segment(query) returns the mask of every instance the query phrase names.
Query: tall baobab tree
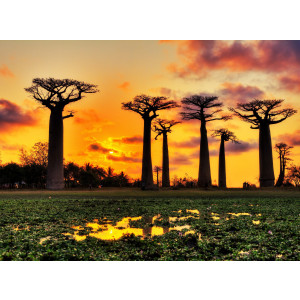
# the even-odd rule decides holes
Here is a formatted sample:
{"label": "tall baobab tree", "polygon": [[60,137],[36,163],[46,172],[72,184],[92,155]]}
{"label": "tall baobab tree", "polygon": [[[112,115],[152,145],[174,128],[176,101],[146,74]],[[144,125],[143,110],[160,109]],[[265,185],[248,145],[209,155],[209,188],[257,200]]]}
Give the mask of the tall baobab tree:
{"label": "tall baobab tree", "polygon": [[227,129],[223,128],[221,129],[215,130],[212,135],[214,137],[220,136],[221,138],[219,154],[219,187],[226,188],[226,172],[225,153],[225,142],[229,141],[229,140],[233,142],[234,143],[239,143],[236,137],[233,132],[232,132]]}
{"label": "tall baobab tree", "polygon": [[282,186],[285,178],[285,173],[287,162],[291,160],[292,159],[288,157],[290,154],[290,149],[294,148],[284,143],[278,143],[275,145],[275,149],[276,151],[279,155],[280,163],[280,171],[278,179],[275,186],[279,187]]}
{"label": "tall baobab tree", "polygon": [[219,101],[217,96],[209,96],[193,95],[189,97],[183,98],[182,102],[183,106],[183,111],[181,113],[183,120],[189,120],[196,119],[201,122],[200,131],[200,155],[199,166],[198,187],[207,187],[211,186],[211,176],[209,156],[208,140],[207,135],[206,124],[209,122],[219,120],[228,120],[230,116],[220,115],[218,114],[222,111],[221,107],[224,105]]}
{"label": "tall baobab tree", "polygon": [[281,108],[281,105],[284,100],[280,99],[276,99],[272,100],[254,100],[247,103],[241,103],[237,104],[237,108],[229,108],[232,112],[244,121],[252,124],[250,128],[253,129],[259,129],[259,146],[260,182],[260,187],[269,187],[274,186],[274,170],[273,166],[272,143],[271,138],[270,125],[277,124],[285,120],[295,114],[297,111],[291,108]]}
{"label": "tall baobab tree", "polygon": [[156,141],[159,135],[163,135],[163,149],[162,170],[162,187],[170,187],[169,163],[168,139],[168,133],[171,133],[171,128],[175,125],[181,122],[178,122],[173,120],[169,121],[161,119],[157,119],[153,125],[153,131],[157,133],[157,134],[155,138]]}
{"label": "tall baobab tree", "polygon": [[154,119],[158,116],[157,112],[161,110],[165,110],[178,107],[179,105],[174,101],[162,96],[154,97],[142,94],[137,96],[131,101],[126,103],[122,103],[122,109],[129,110],[138,113],[143,119],[144,123],[143,146],[142,171],[142,189],[153,189],[153,174],[152,170],[151,147],[151,124]]}
{"label": "tall baobab tree", "polygon": [[96,85],[90,84],[80,81],[70,79],[36,78],[32,80],[32,86],[24,90],[31,94],[34,99],[50,110],[49,137],[48,163],[47,174],[47,189],[63,189],[64,187],[63,150],[63,120],[74,116],[72,112],[66,115],[63,115],[63,111],[68,104],[81,100],[85,94],[95,93],[98,92]]}

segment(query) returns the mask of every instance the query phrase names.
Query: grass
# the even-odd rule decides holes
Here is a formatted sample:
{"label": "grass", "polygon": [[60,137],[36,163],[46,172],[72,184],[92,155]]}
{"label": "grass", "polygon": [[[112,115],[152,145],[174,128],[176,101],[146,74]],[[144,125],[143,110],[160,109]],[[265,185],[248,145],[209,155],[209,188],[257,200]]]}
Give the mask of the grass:
{"label": "grass", "polygon": [[[241,190],[185,190],[141,191],[137,189],[104,189],[97,191],[64,191],[60,192],[40,191],[0,191],[0,260],[167,260],[299,260],[299,204],[300,194],[299,190],[278,190],[274,189],[245,191]],[[92,235],[104,231],[99,226],[107,220],[112,222],[107,224],[120,226],[115,230],[125,230],[119,222],[125,217],[137,218],[128,221],[132,228],[137,228],[144,233],[144,237],[126,234],[119,239],[113,241],[97,239]],[[153,236],[145,235],[156,230],[161,232],[166,227],[165,234]],[[86,224],[90,222],[97,223],[99,228],[95,230]],[[82,241],[74,240],[75,236],[82,236]],[[201,214],[193,213],[186,210],[198,210]],[[152,216],[158,216],[155,220],[151,223]],[[178,230],[173,230],[177,226]]]}

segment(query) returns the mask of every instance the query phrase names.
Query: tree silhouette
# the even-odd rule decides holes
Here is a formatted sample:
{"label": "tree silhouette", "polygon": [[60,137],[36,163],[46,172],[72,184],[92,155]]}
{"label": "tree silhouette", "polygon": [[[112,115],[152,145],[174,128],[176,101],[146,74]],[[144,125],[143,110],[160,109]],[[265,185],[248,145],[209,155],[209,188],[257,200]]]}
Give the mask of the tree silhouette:
{"label": "tree silhouette", "polygon": [[290,149],[294,148],[284,143],[277,143],[274,148],[279,155],[278,157],[280,160],[280,171],[278,179],[275,186],[279,187],[283,185],[285,177],[285,173],[287,162],[291,160],[292,159],[288,157],[290,154]]}
{"label": "tree silhouette", "polygon": [[219,154],[219,187],[226,188],[226,172],[225,153],[225,142],[229,141],[230,140],[234,143],[239,143],[236,137],[233,132],[232,132],[227,129],[223,128],[221,129],[215,130],[212,135],[214,137],[220,136],[221,138]]}
{"label": "tree silhouette", "polygon": [[32,148],[29,152],[22,148],[21,147],[20,154],[20,161],[22,165],[30,165],[34,164],[44,166],[42,167],[47,167],[48,163],[48,142],[36,142]]}
{"label": "tree silhouette", "polygon": [[296,187],[300,187],[300,166],[296,166],[294,165],[288,168],[289,171],[287,175],[287,179],[288,181],[293,183]]}
{"label": "tree silhouette", "polygon": [[78,101],[83,98],[85,94],[95,93],[98,92],[95,85],[71,79],[63,79],[45,78],[47,79],[39,78],[35,78],[32,82],[32,86],[24,90],[31,94],[33,98],[51,111],[50,115],[49,134],[48,168],[47,171],[47,189],[63,189],[64,185],[63,153],[63,120],[73,116],[72,112],[63,116],[63,112],[66,105]]}
{"label": "tree silhouette", "polygon": [[276,99],[272,100],[254,100],[247,103],[238,103],[236,109],[230,108],[232,112],[244,121],[252,124],[250,128],[253,129],[259,129],[259,145],[260,181],[260,187],[267,187],[274,186],[274,174],[272,150],[272,145],[270,129],[270,125],[277,124],[285,120],[296,113],[297,111],[291,108],[282,109],[281,105],[284,100],[279,100]]}
{"label": "tree silhouette", "polygon": [[208,141],[207,135],[206,124],[208,122],[219,120],[228,120],[231,116],[220,116],[219,113],[223,110],[219,108],[224,105],[218,101],[218,97],[214,96],[209,96],[193,95],[189,97],[183,98],[182,102],[183,106],[183,111],[181,113],[183,120],[189,120],[196,119],[201,122],[200,131],[200,155],[199,166],[198,187],[207,187],[211,186],[211,177],[209,156]]}
{"label": "tree silhouette", "polygon": [[159,172],[163,171],[162,170],[162,168],[158,166],[155,166],[153,170],[156,174],[157,184],[157,188],[159,188]]}
{"label": "tree silhouette", "polygon": [[175,120],[169,121],[161,119],[158,119],[154,121],[153,127],[153,131],[157,133],[157,134],[155,138],[156,141],[159,135],[163,135],[163,149],[162,170],[162,187],[170,187],[169,163],[168,140],[168,133],[171,133],[171,129],[172,127],[181,122],[173,121]]}
{"label": "tree silhouette", "polygon": [[157,112],[161,110],[166,110],[180,106],[176,102],[167,98],[162,96],[154,97],[142,94],[143,95],[138,95],[131,101],[126,103],[122,103],[122,107],[123,109],[132,111],[137,113],[143,118],[144,122],[143,147],[142,170],[142,189],[153,189],[153,174],[152,170],[151,147],[151,122],[158,116]]}

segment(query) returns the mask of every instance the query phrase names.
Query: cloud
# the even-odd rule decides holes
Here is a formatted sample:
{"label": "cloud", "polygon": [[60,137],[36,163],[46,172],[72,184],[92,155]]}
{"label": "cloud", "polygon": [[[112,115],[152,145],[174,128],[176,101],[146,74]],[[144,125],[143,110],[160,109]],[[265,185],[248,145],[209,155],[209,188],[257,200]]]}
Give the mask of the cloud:
{"label": "cloud", "polygon": [[14,78],[15,76],[9,68],[4,64],[0,67],[0,75],[4,76],[5,77],[9,77]]}
{"label": "cloud", "polygon": [[232,72],[254,71],[277,72],[282,72],[290,68],[298,69],[300,65],[300,41],[235,41],[231,42],[227,41],[197,41],[179,41],[170,43],[176,43],[178,56],[181,60],[181,64],[172,64],[168,67],[169,71],[181,77],[187,77],[191,76],[202,77],[209,71],[216,70],[226,70]]}
{"label": "cloud", "polygon": [[32,126],[36,124],[37,122],[37,117],[35,112],[33,111],[26,111],[16,104],[10,101],[2,99],[0,99],[0,131],[6,131],[14,128],[17,126]]}
{"label": "cloud", "polygon": [[240,141],[240,144],[236,144],[231,142],[227,142],[226,145],[226,151],[229,153],[237,154],[245,152],[247,152],[254,149],[258,149],[258,145],[257,142],[250,142]]}
{"label": "cloud", "polygon": [[133,136],[131,137],[126,137],[116,138],[111,141],[119,143],[131,144],[142,143],[143,141],[143,137],[141,136]]}
{"label": "cloud", "polygon": [[[170,142],[170,145],[179,148],[191,148],[200,147],[200,137],[198,136],[194,136],[196,137],[192,137],[188,140],[179,142],[172,141],[174,142]],[[211,144],[218,142],[215,138],[208,136],[208,143]]]}
{"label": "cloud", "polygon": [[108,148],[107,148],[103,146],[98,142],[95,142],[93,143],[88,146],[88,150],[102,153],[104,154],[112,152],[117,153],[118,153],[118,151],[114,149]]}
{"label": "cloud", "polygon": [[287,134],[280,135],[277,137],[276,138],[277,142],[283,142],[290,146],[300,146],[300,130],[296,130],[295,132],[291,133],[285,133]]}
{"label": "cloud", "polygon": [[130,82],[126,81],[124,82],[117,87],[119,88],[126,91],[128,90],[130,86]]}
{"label": "cloud", "polygon": [[298,73],[293,73],[295,74],[290,74],[287,76],[280,76],[279,79],[282,89],[283,88],[290,91],[295,92],[300,92],[300,74]]}
{"label": "cloud", "polygon": [[120,156],[116,156],[109,154],[105,157],[108,159],[113,161],[124,162],[140,163],[142,160],[141,158],[135,157],[125,156],[127,155],[123,154]]}
{"label": "cloud", "polygon": [[262,90],[255,86],[243,85],[239,83],[232,83],[226,82],[222,84],[222,88],[218,91],[218,95],[228,104],[235,105],[233,104],[247,102],[250,100],[256,99],[260,99],[264,98],[265,94]]}
{"label": "cloud", "polygon": [[190,157],[182,154],[180,154],[176,153],[178,154],[172,155],[172,157],[170,157],[170,165],[189,165],[193,163],[194,162],[192,162]]}

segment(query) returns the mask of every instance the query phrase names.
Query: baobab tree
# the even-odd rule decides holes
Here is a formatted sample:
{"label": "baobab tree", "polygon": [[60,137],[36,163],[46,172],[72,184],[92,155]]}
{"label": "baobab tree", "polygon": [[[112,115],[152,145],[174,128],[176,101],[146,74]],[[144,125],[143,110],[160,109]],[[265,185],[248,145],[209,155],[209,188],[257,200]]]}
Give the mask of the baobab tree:
{"label": "baobab tree", "polygon": [[236,137],[233,132],[232,132],[227,129],[223,128],[221,129],[215,130],[211,136],[216,137],[220,136],[221,138],[219,154],[219,187],[226,188],[226,172],[225,153],[225,142],[230,141],[234,143],[239,143]]}
{"label": "baobab tree", "polygon": [[222,111],[221,107],[224,105],[219,101],[217,96],[209,96],[194,95],[182,99],[183,108],[183,112],[181,113],[183,120],[189,120],[196,119],[201,122],[200,131],[200,155],[199,166],[198,187],[207,187],[211,186],[211,176],[209,156],[208,140],[207,135],[206,125],[208,122],[220,120],[227,120],[231,117],[227,115],[218,115]]}
{"label": "baobab tree", "polygon": [[170,187],[169,163],[168,139],[168,133],[171,133],[171,128],[175,125],[181,122],[178,122],[173,120],[169,121],[161,119],[157,119],[153,125],[153,131],[158,134],[156,135],[155,140],[157,140],[158,136],[163,135],[163,148],[162,169],[162,187]]}
{"label": "baobab tree", "polygon": [[35,78],[32,82],[32,86],[24,89],[38,102],[50,110],[49,137],[48,163],[47,174],[47,189],[63,189],[64,187],[63,150],[63,120],[74,116],[71,111],[68,115],[63,115],[63,111],[68,104],[81,100],[85,94],[95,93],[98,92],[96,85],[90,84],[80,81],[69,79],[39,78]]}
{"label": "baobab tree", "polygon": [[275,149],[279,156],[278,156],[280,160],[280,171],[278,179],[275,186],[278,187],[282,186],[285,178],[285,172],[287,164],[287,162],[291,160],[292,159],[288,157],[290,154],[290,149],[294,148],[284,143],[278,143],[275,145]]}
{"label": "baobab tree", "polygon": [[180,106],[174,101],[170,100],[166,97],[160,96],[154,97],[142,94],[137,96],[131,101],[126,103],[122,103],[122,109],[129,110],[138,113],[143,119],[144,123],[143,146],[142,171],[142,189],[153,189],[153,174],[152,170],[151,147],[151,125],[153,120],[158,116],[157,112],[161,110],[166,110]]}
{"label": "baobab tree", "polygon": [[154,166],[153,172],[154,171],[156,173],[157,187],[158,189],[159,187],[159,174],[162,170],[162,168],[158,166]]}
{"label": "baobab tree", "polygon": [[259,129],[259,146],[260,184],[261,187],[269,187],[274,186],[274,170],[273,166],[272,143],[271,138],[270,125],[277,124],[282,122],[296,113],[297,111],[291,108],[281,108],[281,105],[284,100],[280,99],[275,99],[273,100],[254,100],[247,103],[241,103],[237,104],[237,108],[230,108],[230,110],[242,120],[251,124],[251,129]]}

